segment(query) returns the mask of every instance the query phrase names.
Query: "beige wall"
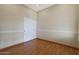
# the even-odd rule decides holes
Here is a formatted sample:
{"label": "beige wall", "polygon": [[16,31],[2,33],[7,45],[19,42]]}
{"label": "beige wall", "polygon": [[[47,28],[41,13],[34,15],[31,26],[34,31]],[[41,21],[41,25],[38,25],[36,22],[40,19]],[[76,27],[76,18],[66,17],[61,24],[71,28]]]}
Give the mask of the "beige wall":
{"label": "beige wall", "polygon": [[79,48],[79,43],[77,37],[77,19],[78,21],[77,16],[77,7],[78,6],[69,4],[68,6],[68,4],[64,5],[66,4],[62,4],[60,5],[56,5],[51,7],[47,9],[45,9],[42,11],[38,12],[37,28],[37,37],[40,38],[45,39],[50,41],[54,41],[60,43],[72,46],[77,47]]}
{"label": "beige wall", "polygon": [[[45,9],[37,13],[31,9],[23,5],[0,5],[0,48],[3,48],[16,44],[26,41],[28,41],[34,38],[36,38],[36,31],[37,31],[37,36],[39,38],[45,39],[51,41],[53,41],[64,44],[76,47],[79,47],[79,42],[77,38],[77,23],[76,23],[78,19],[78,11],[77,7],[79,6],[75,5],[70,5],[66,4],[68,5],[56,5],[51,7],[47,9]],[[37,24],[37,29],[37,30],[36,29],[36,24]],[[37,21],[38,22],[36,23],[36,18],[37,20],[38,19]],[[37,15],[39,17],[37,18]]]}
{"label": "beige wall", "polygon": [[78,25],[77,28],[78,26],[78,42],[79,40],[79,3],[77,6],[77,12],[78,10],[77,15],[78,19],[77,17],[78,21],[77,20]]}
{"label": "beige wall", "polygon": [[[36,12],[35,12],[31,9],[23,5],[0,5],[0,48],[3,48],[16,44],[26,41],[30,40],[30,37],[29,39],[25,38],[24,40],[24,19],[26,20],[28,20],[24,18],[30,17],[32,20],[36,21]],[[35,32],[36,30],[33,30],[34,32],[29,34],[31,35],[32,34],[33,36],[28,36],[33,38],[36,37],[35,34]],[[34,25],[34,29],[35,29],[36,25]],[[29,30],[27,27],[27,32]],[[29,31],[27,34],[28,35]],[[27,22],[26,23],[27,25]],[[30,25],[29,26],[30,28]]]}

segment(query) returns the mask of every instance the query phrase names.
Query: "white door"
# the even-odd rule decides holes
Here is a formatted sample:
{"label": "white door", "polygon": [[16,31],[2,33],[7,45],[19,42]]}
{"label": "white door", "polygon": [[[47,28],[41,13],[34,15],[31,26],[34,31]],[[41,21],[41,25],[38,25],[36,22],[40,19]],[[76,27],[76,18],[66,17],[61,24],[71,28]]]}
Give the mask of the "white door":
{"label": "white door", "polygon": [[24,17],[24,41],[28,41],[33,39],[36,38],[36,20],[35,20],[30,17],[26,17],[25,19]]}

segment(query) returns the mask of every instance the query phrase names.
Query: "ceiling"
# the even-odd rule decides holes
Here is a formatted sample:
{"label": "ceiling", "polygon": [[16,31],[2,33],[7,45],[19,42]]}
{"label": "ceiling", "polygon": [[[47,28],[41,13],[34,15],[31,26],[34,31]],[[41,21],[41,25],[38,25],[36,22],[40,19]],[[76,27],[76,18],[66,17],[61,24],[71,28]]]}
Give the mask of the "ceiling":
{"label": "ceiling", "polygon": [[24,4],[27,6],[31,8],[37,12],[39,11],[47,8],[54,5],[55,4]]}

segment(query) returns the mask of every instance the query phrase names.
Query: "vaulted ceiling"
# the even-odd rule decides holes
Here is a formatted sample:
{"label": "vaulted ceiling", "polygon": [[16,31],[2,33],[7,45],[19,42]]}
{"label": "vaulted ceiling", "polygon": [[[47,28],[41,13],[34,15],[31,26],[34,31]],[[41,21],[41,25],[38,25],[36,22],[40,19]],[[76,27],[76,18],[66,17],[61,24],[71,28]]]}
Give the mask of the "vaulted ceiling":
{"label": "vaulted ceiling", "polygon": [[31,8],[37,12],[41,10],[45,9],[54,5],[55,4],[24,4],[27,6]]}

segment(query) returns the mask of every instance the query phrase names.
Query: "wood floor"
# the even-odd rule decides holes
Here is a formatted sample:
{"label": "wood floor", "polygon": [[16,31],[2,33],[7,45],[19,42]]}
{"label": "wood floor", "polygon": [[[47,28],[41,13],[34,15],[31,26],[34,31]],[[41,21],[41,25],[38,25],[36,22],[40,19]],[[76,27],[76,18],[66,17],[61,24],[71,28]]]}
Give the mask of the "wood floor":
{"label": "wood floor", "polygon": [[28,42],[23,43],[18,45],[7,48],[6,48],[2,50],[0,50],[0,55],[79,55],[79,49],[74,48],[63,45],[58,44],[51,42],[43,40],[37,39],[33,39],[35,40],[32,40]]}

